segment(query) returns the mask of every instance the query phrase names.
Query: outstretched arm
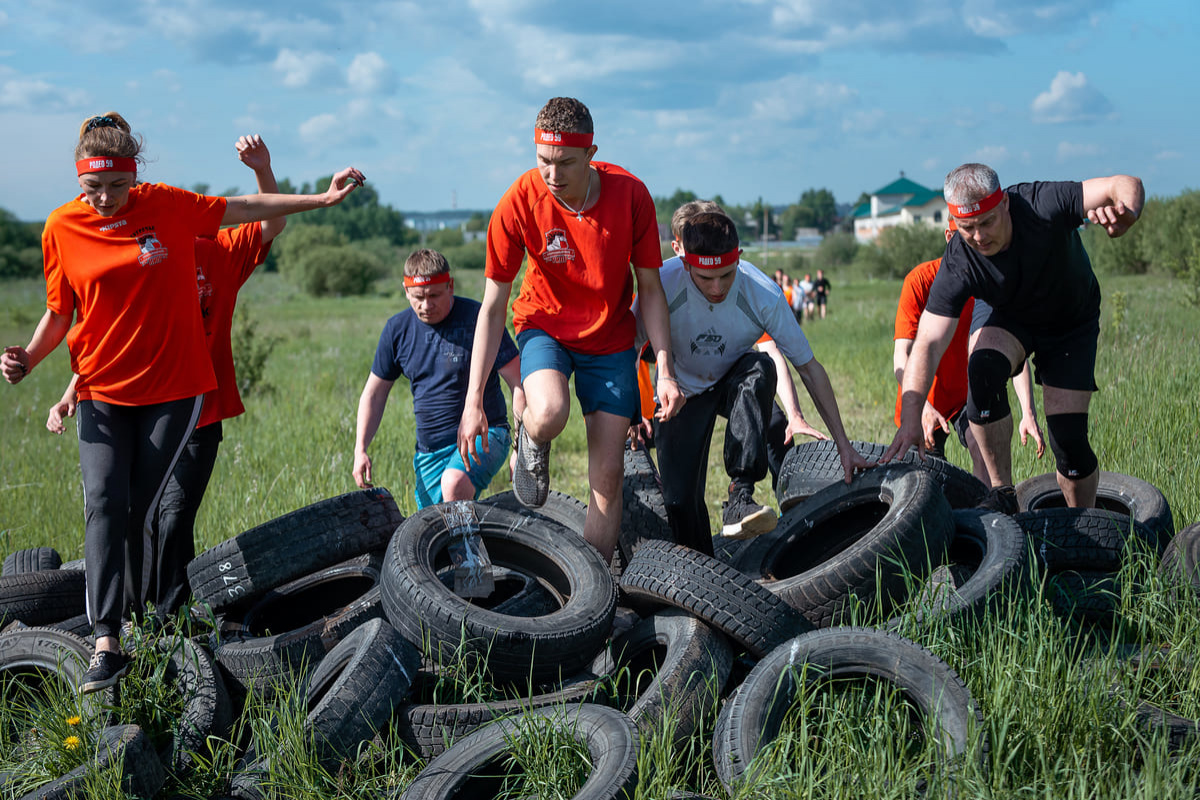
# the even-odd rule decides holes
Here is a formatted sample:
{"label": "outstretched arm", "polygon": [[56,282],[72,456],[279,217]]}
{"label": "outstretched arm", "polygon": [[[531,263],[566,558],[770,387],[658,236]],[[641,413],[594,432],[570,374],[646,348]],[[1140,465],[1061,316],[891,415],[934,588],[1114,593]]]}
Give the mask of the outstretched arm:
{"label": "outstretched arm", "polygon": [[1143,182],[1138,178],[1126,175],[1116,175],[1108,177],[1088,179],[1082,182],[1084,210],[1089,221],[1102,226],[1112,239],[1123,235],[1139,218],[1145,202],[1145,192]]}
{"label": "outstretched arm", "polygon": [[356,436],[352,474],[359,488],[372,488],[372,463],[366,451],[376,434],[384,412],[389,394],[394,382],[385,380],[371,373],[368,378],[359,402],[356,424]]}
{"label": "outstretched arm", "polygon": [[838,449],[839,456],[844,470],[846,484],[850,483],[855,470],[868,468],[870,464],[853,448],[845,432],[834,392],[826,371],[815,357],[802,365],[797,365],[797,371]]}
{"label": "outstretched arm", "polygon": [[64,418],[73,417],[77,406],[77,397],[76,388],[79,376],[73,373],[70,381],[61,399],[49,409],[46,427],[50,432],[61,435],[65,430]]}
{"label": "outstretched arm", "polygon": [[639,303],[644,326],[656,359],[656,379],[655,394],[660,405],[656,415],[660,421],[667,421],[681,409],[685,399],[674,376],[669,323],[669,314],[659,270],[654,268],[635,268]]}
{"label": "outstretched arm", "polygon": [[1029,436],[1033,436],[1036,446],[1036,454],[1039,459],[1044,455],[1045,445],[1040,427],[1037,420],[1037,414],[1033,394],[1033,383],[1031,369],[1028,358],[1026,359],[1022,371],[1013,378],[1013,385],[1021,407],[1022,417],[1019,427],[1022,447],[1026,444]]}
{"label": "outstretched arm", "polygon": [[337,205],[358,186],[365,182],[365,176],[357,169],[349,167],[335,174],[326,193],[310,195],[272,194],[247,195],[229,198],[221,225],[233,225],[251,222],[258,222],[305,211]]}
{"label": "outstretched arm", "polygon": [[47,309],[39,323],[27,347],[13,346],[6,347],[0,358],[0,370],[9,384],[15,384],[24,379],[29,372],[60,344],[70,328],[71,316],[57,313]]}
{"label": "outstretched arm", "polygon": [[817,440],[827,440],[826,435],[814,428],[806,421],[800,408],[797,390],[786,360],[773,339],[757,345],[759,350],[768,355],[775,367],[777,375],[777,396],[788,421],[785,437],[790,445],[796,434],[809,436]]}
{"label": "outstretched arm", "polygon": [[[241,136],[235,146],[240,160],[254,171],[259,194],[277,194],[279,190],[271,165],[270,152],[259,134]],[[264,244],[273,240],[286,226],[286,217],[281,216],[261,222],[262,240]]]}
{"label": "outstretched arm", "polygon": [[[484,408],[484,392],[488,376],[497,355],[507,314],[508,301],[511,293],[511,283],[500,283],[491,278],[485,278],[484,294],[477,318],[472,347],[469,380],[463,414],[458,431],[458,448],[463,461],[469,471],[472,461],[480,463],[475,444],[476,438],[481,436],[485,453],[489,451],[488,436],[488,422]],[[514,396],[514,414],[516,401]]]}
{"label": "outstretched arm", "polygon": [[924,436],[922,417],[925,404],[939,362],[954,334],[958,321],[958,317],[945,317],[932,314],[928,310],[922,313],[917,335],[903,371],[901,406],[901,425],[892,443],[880,458],[880,463],[887,463],[896,457],[902,457],[911,447],[916,446],[920,457],[924,457]]}

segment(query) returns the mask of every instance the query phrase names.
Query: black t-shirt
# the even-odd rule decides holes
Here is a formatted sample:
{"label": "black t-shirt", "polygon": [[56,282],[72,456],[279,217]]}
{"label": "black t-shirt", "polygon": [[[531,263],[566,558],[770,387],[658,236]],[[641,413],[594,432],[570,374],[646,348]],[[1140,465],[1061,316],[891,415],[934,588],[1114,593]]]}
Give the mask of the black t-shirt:
{"label": "black t-shirt", "polygon": [[827,278],[822,277],[815,280],[813,284],[813,288],[817,298],[823,298],[828,294],[828,290],[831,285]]}
{"label": "black t-shirt", "polygon": [[956,234],[947,245],[941,268],[932,284],[926,309],[936,315],[957,318],[969,297],[980,298],[1008,318],[1041,333],[1073,328],[1099,315],[1100,289],[1077,229],[1085,219],[1081,182],[1039,182],[1017,184],[1006,189],[1012,221],[1012,241],[1007,249],[991,257],[981,255]]}

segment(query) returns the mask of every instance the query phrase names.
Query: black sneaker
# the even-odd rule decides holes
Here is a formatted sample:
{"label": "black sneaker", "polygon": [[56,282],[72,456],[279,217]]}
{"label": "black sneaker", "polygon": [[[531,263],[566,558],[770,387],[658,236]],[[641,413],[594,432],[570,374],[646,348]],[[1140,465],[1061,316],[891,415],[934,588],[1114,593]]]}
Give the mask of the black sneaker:
{"label": "black sneaker", "polygon": [[129,659],[124,653],[117,651],[108,651],[96,650],[93,655],[88,670],[84,673],[79,688],[79,694],[88,694],[105,689],[114,685],[129,671]]}
{"label": "black sneaker", "polygon": [[518,442],[516,463],[513,473],[513,489],[515,497],[528,508],[538,508],[544,505],[547,499],[549,490],[549,473],[548,460],[550,449],[550,443],[535,445],[522,426],[518,426]]}
{"label": "black sneaker", "polygon": [[977,504],[976,508],[987,510],[1011,516],[1019,512],[1019,505],[1014,487],[1010,485],[992,487],[982,500]]}
{"label": "black sneaker", "polygon": [[774,530],[777,523],[777,516],[774,510],[756,503],[753,498],[753,488],[735,484],[730,487],[729,500],[723,504],[722,527],[721,533],[723,537],[737,539],[748,539]]}

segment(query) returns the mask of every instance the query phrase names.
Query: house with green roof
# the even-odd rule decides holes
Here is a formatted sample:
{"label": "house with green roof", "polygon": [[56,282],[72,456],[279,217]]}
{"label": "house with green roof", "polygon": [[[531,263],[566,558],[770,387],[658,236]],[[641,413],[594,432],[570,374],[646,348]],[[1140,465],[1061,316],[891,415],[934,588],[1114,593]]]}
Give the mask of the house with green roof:
{"label": "house with green roof", "polygon": [[933,227],[941,227],[947,218],[948,210],[942,189],[930,189],[909,179],[901,172],[898,179],[871,193],[869,201],[861,203],[851,212],[856,240],[863,244],[872,242],[885,228],[900,225],[924,224]]}

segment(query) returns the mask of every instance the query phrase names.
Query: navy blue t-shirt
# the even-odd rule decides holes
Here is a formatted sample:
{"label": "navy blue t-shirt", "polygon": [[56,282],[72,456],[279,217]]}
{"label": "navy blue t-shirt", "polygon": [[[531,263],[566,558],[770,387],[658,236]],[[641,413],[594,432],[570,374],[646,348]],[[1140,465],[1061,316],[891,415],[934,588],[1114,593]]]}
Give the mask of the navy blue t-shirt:
{"label": "navy blue t-shirt", "polygon": [[[471,351],[480,302],[457,296],[445,321],[433,326],[423,323],[410,308],[390,318],[383,329],[371,370],[379,378],[393,382],[403,375],[410,380],[416,424],[416,446],[419,452],[432,452],[455,442],[469,384]],[[520,353],[505,329],[493,367],[488,377],[484,394],[484,410],[490,427],[508,427],[506,402],[501,389],[497,369],[508,363]]]}
{"label": "navy blue t-shirt", "polygon": [[1037,182],[1017,184],[1006,189],[1012,221],[1012,241],[1007,249],[991,257],[980,255],[957,234],[948,242],[942,264],[932,284],[926,309],[940,316],[957,317],[969,297],[981,299],[1011,319],[1035,331],[1054,332],[1073,328],[1098,316],[1101,296],[1097,281],[1077,229],[1087,219],[1083,207],[1081,182]]}

